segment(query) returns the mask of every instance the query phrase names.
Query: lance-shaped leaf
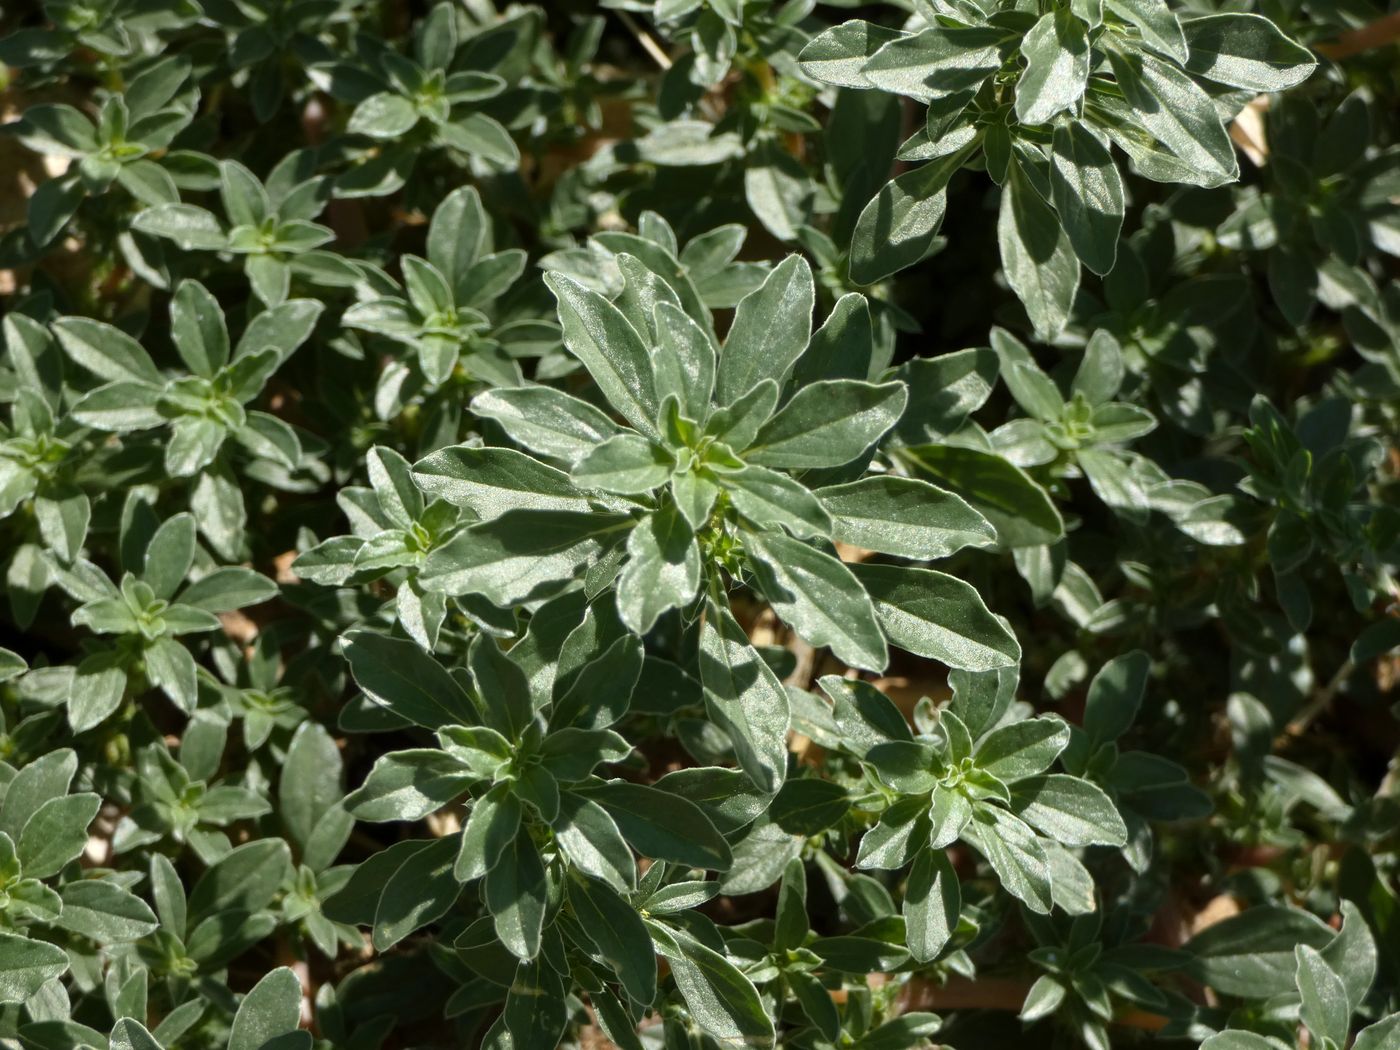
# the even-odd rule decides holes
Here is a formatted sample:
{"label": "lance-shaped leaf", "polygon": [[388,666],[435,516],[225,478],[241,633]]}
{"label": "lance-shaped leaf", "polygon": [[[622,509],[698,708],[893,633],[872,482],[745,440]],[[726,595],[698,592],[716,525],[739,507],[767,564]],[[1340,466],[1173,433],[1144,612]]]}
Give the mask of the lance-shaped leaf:
{"label": "lance-shaped leaf", "polygon": [[1277,92],[1293,87],[1307,79],[1316,67],[1316,62],[1309,50],[1288,38],[1268,19],[1256,14],[1227,13],[1186,20],[1182,27],[1189,50],[1185,68],[1190,72],[1218,83],[1260,92]]}
{"label": "lance-shaped leaf", "polygon": [[907,391],[902,383],[873,384],[851,380],[829,380],[806,385],[761,428],[753,442],[743,453],[745,461],[771,467],[802,469],[839,466],[857,458],[879,440],[897,421],[907,402]]}
{"label": "lance-shaped leaf", "polygon": [[975,671],[990,670],[1019,663],[1021,649],[1014,636],[986,607],[974,588],[962,580],[937,571],[893,566],[861,564],[850,567],[873,602],[885,635],[892,643],[919,656],[939,660],[951,667]]}
{"label": "lance-shaped leaf", "polygon": [[694,599],[701,581],[702,559],[693,529],[674,503],[668,505],[646,516],[629,535],[627,546],[628,560],[617,583],[618,608],[624,622],[638,634],[646,634],[665,611],[689,604]]}
{"label": "lance-shaped leaf", "polygon": [[1088,781],[1062,774],[1051,774],[1023,779],[1011,785],[1013,811],[1023,820],[1062,845],[1074,848],[1091,845],[1122,847],[1127,842],[1127,830],[1122,818],[1107,795],[1099,788]]}
{"label": "lance-shaped leaf", "polygon": [[1017,161],[1013,159],[1003,191],[997,226],[1001,258],[1007,281],[1023,303],[1040,339],[1049,341],[1064,328],[1079,285],[1080,267],[1070,241],[1049,205],[1043,200]]}
{"label": "lance-shaped leaf", "polygon": [[1076,255],[1094,273],[1102,275],[1113,269],[1125,206],[1125,200],[1121,177],[1108,150],[1088,128],[1076,121],[1056,126],[1053,136],[1051,160],[1051,187],[1053,204]]}
{"label": "lance-shaped leaf", "polygon": [[667,961],[691,1015],[704,1031],[722,1045],[764,1048],[775,1046],[774,1025],[755,987],[732,962],[685,931],[647,920],[647,926],[658,951]]}
{"label": "lance-shaped leaf", "polygon": [[635,429],[648,436],[656,435],[656,417],[659,406],[650,355],[641,337],[618,308],[600,295],[566,276],[550,272],[544,280],[556,296],[565,346],[585,367],[607,399]]}
{"label": "lance-shaped leaf", "polygon": [[843,562],[799,540],[778,532],[761,532],[748,535],[744,543],[764,595],[782,620],[792,625],[812,646],[829,646],[838,659],[854,667],[881,672],[888,662],[888,653],[875,609],[862,587]]}
{"label": "lance-shaped leaf", "polygon": [[420,567],[419,580],[424,589],[452,594],[479,594],[495,605],[504,609],[564,587],[600,554],[605,537],[632,527],[632,519],[616,514],[515,510],[462,531],[445,545],[431,552]]}
{"label": "lance-shaped leaf", "polygon": [[1015,111],[1017,119],[1024,124],[1044,124],[1059,113],[1071,109],[1084,94],[1090,67],[1090,50],[1087,32],[1082,21],[1065,6],[1044,14],[1026,35],[1020,47],[1027,64],[1016,86]]}
{"label": "lance-shaped leaf", "polygon": [[935,959],[947,944],[956,929],[961,908],[961,890],[959,881],[951,863],[942,849],[924,848],[915,858],[906,883],[902,906],[910,954],[918,962],[927,963]]}
{"label": "lance-shaped leaf", "polygon": [[657,969],[655,951],[647,927],[635,908],[612,889],[592,879],[575,877],[568,882],[568,897],[583,932],[590,940],[601,958],[616,974],[630,997],[638,1003],[650,1003],[656,996]]}
{"label": "lance-shaped leaf", "polygon": [[345,634],[341,646],[356,682],[372,700],[420,726],[434,729],[445,725],[474,724],[479,716],[470,698],[456,680],[435,660],[413,642],[388,637],[369,630],[359,629]]}
{"label": "lance-shaped leaf", "polygon": [[514,450],[456,445],[433,452],[413,465],[413,480],[424,492],[470,510],[481,520],[487,521],[513,510],[547,510],[587,512],[592,504],[565,473]]}
{"label": "lance-shaped leaf", "polygon": [[803,257],[792,254],[771,270],[760,287],[741,300],[719,358],[715,395],[721,404],[730,405],[767,378],[781,383],[810,341],[815,288],[810,266]]}
{"label": "lance-shaped leaf", "polygon": [[748,638],[728,610],[711,603],[700,633],[700,674],[709,716],[729,735],[742,768],[757,788],[770,794],[777,792],[786,777],[789,706],[787,694],[771,669],[749,643]]}
{"label": "lance-shaped leaf", "polygon": [[995,544],[996,534],[990,523],[959,496],[920,480],[889,475],[880,475],[817,490],[816,495],[833,520],[833,539],[861,548],[923,561],[945,557],[965,547],[983,548]]}
{"label": "lance-shaped leaf", "polygon": [[923,259],[933,247],[946,207],[945,189],[952,176],[963,164],[974,146],[969,146],[935,159],[897,177],[885,185],[861,212],[852,235],[850,254],[850,276],[855,282],[866,285],[873,284]]}

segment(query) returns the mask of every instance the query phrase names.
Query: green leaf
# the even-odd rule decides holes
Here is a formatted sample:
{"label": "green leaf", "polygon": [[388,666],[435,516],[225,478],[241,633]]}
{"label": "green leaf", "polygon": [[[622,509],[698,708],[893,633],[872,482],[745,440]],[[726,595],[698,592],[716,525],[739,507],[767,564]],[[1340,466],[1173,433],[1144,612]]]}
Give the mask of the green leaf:
{"label": "green leaf", "polygon": [[738,470],[727,470],[717,476],[737,511],[760,526],[781,527],[800,537],[828,536],[831,530],[831,520],[815,496],[801,484],[778,472],[756,465],[750,465]]}
{"label": "green leaf", "polygon": [[108,324],[82,317],[63,317],[53,322],[52,328],[60,344],[72,359],[98,377],[108,381],[121,381],[139,384],[149,387],[163,385],[163,380],[150,356],[137,342],[124,332]]}
{"label": "green leaf", "polygon": [[1126,55],[1110,50],[1109,58],[1123,95],[1143,127],[1170,152],[1196,173],[1196,184],[1211,187],[1234,181],[1239,171],[1232,143],[1210,97],[1188,77],[1173,66],[1145,54]]}
{"label": "green leaf", "polygon": [[68,699],[68,714],[70,725],[75,733],[82,733],[97,726],[118,709],[125,694],[128,683],[127,671],[113,652],[98,652],[83,659],[75,671]]}
{"label": "green leaf", "polygon": [[853,19],[819,33],[807,43],[798,57],[804,73],[820,82],[851,88],[866,88],[870,86],[861,71],[868,60],[886,43],[903,35],[896,30],[861,20]]}
{"label": "green leaf", "polygon": [[17,654],[10,650],[0,647],[0,683],[11,680],[23,674],[27,669],[27,663]]}
{"label": "green leaf", "polygon": [[802,256],[790,255],[770,271],[762,285],[740,301],[719,358],[715,395],[721,404],[731,405],[766,378],[781,383],[810,341],[815,288],[810,266]]}
{"label": "green leaf", "polygon": [[468,653],[468,664],[487,724],[511,739],[519,739],[534,717],[528,680],[520,667],[487,635],[479,634],[473,641]]}
{"label": "green leaf", "polygon": [[973,755],[977,768],[1009,784],[1019,779],[1041,773],[1051,765],[1068,744],[1070,735],[1068,724],[1058,717],[1044,716],[1013,723],[996,728],[982,740]]}
{"label": "green leaf", "polygon": [[1317,950],[1305,944],[1299,944],[1294,951],[1297,964],[1296,982],[1301,1000],[1300,1018],[1321,1045],[1344,1046],[1350,1029],[1351,1008],[1343,981]]}
{"label": "green leaf", "polygon": [[1335,936],[1330,928],[1307,912],[1282,906],[1264,905],[1254,907],[1208,927],[1190,940],[1183,948],[1195,956],[1188,970],[1195,978],[1224,994],[1259,999],[1294,991],[1296,967],[1295,949],[1300,944],[1317,949],[1322,948]]}
{"label": "green leaf", "polygon": [[806,168],[775,139],[769,138],[749,153],[744,168],[745,199],[754,214],[768,231],[780,241],[793,242],[810,211],[814,185]]}
{"label": "green leaf", "polygon": [[388,878],[375,908],[372,937],[373,946],[378,951],[385,951],[415,931],[442,917],[449,911],[462,890],[453,872],[459,847],[450,837],[444,837],[408,857]]}
{"label": "green leaf", "polygon": [[145,553],[141,578],[151,589],[156,599],[170,599],[188,574],[193,563],[195,552],[195,522],[190,514],[183,512],[164,521],[150,539]]}
{"label": "green leaf", "polygon": [[962,497],[992,524],[1002,545],[1013,548],[1031,547],[1054,543],[1064,535],[1064,522],[1049,495],[1026,473],[1002,457],[990,452],[947,445],[923,445],[906,452],[922,471],[930,474],[945,487]]}
{"label": "green leaf", "polygon": [[1200,1050],[1280,1050],[1279,1044],[1273,1040],[1249,1031],[1239,1030],[1226,1030],[1213,1035],[1200,1044]]}
{"label": "green leaf", "polygon": [[836,657],[850,666],[878,672],[888,664],[888,650],[871,600],[843,562],[801,541],[777,532],[760,532],[748,535],[744,543],[763,593],[779,617],[794,627],[811,646],[829,646]]}
{"label": "green leaf", "polygon": [[872,600],[882,629],[891,643],[919,656],[938,660],[953,668],[980,671],[1014,665],[1020,660],[1021,649],[1012,633],[988,610],[973,587],[954,577],[936,571],[883,565],[860,564],[851,569]]}
{"label": "green leaf", "polygon": [[1083,95],[1090,70],[1090,50],[1088,36],[1083,23],[1067,8],[1062,7],[1042,16],[1025,36],[1021,44],[1021,52],[1027,64],[1016,85],[1015,112],[1020,123],[1032,125],[1047,123],[1059,113],[1072,109]]}
{"label": "green leaf", "polygon": [[1346,990],[1348,1002],[1354,1006],[1363,1002],[1373,983],[1378,969],[1378,949],[1369,925],[1358,907],[1350,901],[1343,900],[1340,905],[1343,922],[1341,931],[1321,952],[1322,957],[1341,978]]}
{"label": "green leaf", "polygon": [[920,480],[881,474],[843,485],[825,487],[815,493],[833,521],[833,538],[855,547],[922,561],[946,557],[965,547],[983,548],[994,545],[997,535],[988,521],[959,496]]}
{"label": "green leaf", "polygon": [[1288,38],[1268,19],[1256,14],[1225,13],[1190,19],[1181,24],[1189,50],[1185,66],[1189,72],[1221,84],[1261,92],[1278,92],[1296,86],[1308,78],[1317,65],[1309,50]]}
{"label": "green leaf", "polygon": [[625,838],[640,854],[653,860],[668,861],[687,866],[720,871],[727,870],[732,860],[730,848],[701,809],[687,799],[644,785],[614,779],[589,790],[589,796],[600,804],[614,820]]}
{"label": "green leaf", "polygon": [[1044,422],[1059,422],[1065,411],[1065,401],[1054,381],[1040,369],[1026,347],[1010,333],[999,327],[993,327],[989,339],[1001,363],[1001,375],[1016,402],[1030,415]]}
{"label": "green leaf", "polygon": [[183,249],[193,251],[218,251],[228,247],[228,237],[215,216],[205,209],[190,204],[170,203],[157,205],[139,212],[132,221],[133,228],[141,232],[170,240]]}
{"label": "green leaf", "polygon": [[229,1032],[227,1050],[259,1050],[276,1038],[298,1030],[301,1020],[302,986],[294,971],[288,967],[281,967],[268,972],[240,1001]]}
{"label": "green leaf", "polygon": [[[234,359],[236,364],[270,349],[276,351],[276,361],[284,361],[309,338],[324,307],[324,303],[309,299],[293,299],[261,312],[249,322],[235,349]],[[234,392],[244,401],[249,400],[257,391],[247,389]]]}
{"label": "green leaf", "polygon": [[631,853],[616,824],[603,808],[591,800],[567,791],[561,796],[558,814],[551,823],[556,840],[572,867],[607,884],[621,894],[636,889],[636,867]]}
{"label": "green leaf", "polygon": [[470,698],[453,677],[415,644],[406,640],[392,638],[364,629],[356,629],[342,637],[342,649],[356,682],[374,702],[423,727],[433,729],[446,725],[471,724],[477,720],[476,710]]}
{"label": "green leaf", "polygon": [[122,1017],[114,1025],[108,1043],[110,1050],[163,1050],[161,1043],[138,1021],[130,1017]]}
{"label": "green leaf", "polygon": [[1188,59],[1188,47],[1176,15],[1164,0],[1105,0],[1108,9],[1139,30],[1145,44],[1164,56],[1178,63],[1186,63]]}
{"label": "green leaf", "polygon": [[88,840],[87,829],[101,805],[101,797],[93,793],[81,793],[52,799],[42,803],[25,823],[16,844],[19,859],[25,876],[43,879],[57,874],[65,865],[83,852]]}
{"label": "green leaf", "polygon": [[1067,990],[1066,985],[1056,977],[1050,974],[1042,974],[1032,985],[1026,995],[1018,1018],[1026,1024],[1054,1014],[1066,998]]}
{"label": "green leaf", "polygon": [[622,432],[594,447],[576,463],[571,474],[573,482],[583,488],[621,494],[640,494],[649,492],[663,485],[669,478],[675,466],[674,457],[661,446],[637,434]]}
{"label": "green leaf", "polygon": [[1394,1013],[1361,1030],[1353,1043],[1351,1050],[1386,1050],[1400,1034],[1400,1013]]}
{"label": "green leaf", "polygon": [[1003,64],[1002,46],[1008,39],[1003,31],[990,26],[932,25],[917,34],[896,38],[879,49],[861,69],[868,86],[909,96],[926,102],[958,93],[971,92]]}
{"label": "green leaf", "polygon": [[452,755],[434,749],[413,749],[393,752],[379,757],[362,785],[346,797],[346,809],[355,819],[373,822],[400,820],[418,820],[444,806],[465,792],[480,777]]}
{"label": "green leaf", "polygon": [[565,473],[514,450],[456,445],[433,452],[413,465],[413,480],[427,494],[472,511],[480,520],[490,521],[511,510],[549,510],[587,512],[592,505]]}
{"label": "green leaf", "polygon": [[943,849],[921,849],[915,858],[907,881],[901,910],[904,916],[909,950],[914,960],[921,963],[931,962],[943,951],[957,927],[961,906],[961,891],[957,874]]}
{"label": "green leaf", "polygon": [[393,139],[401,137],[415,126],[419,119],[419,115],[411,100],[393,92],[385,91],[370,96],[359,103],[351,115],[347,130],[353,134],[362,134],[379,139]]}
{"label": "green leaf", "polygon": [[1089,686],[1083,719],[1083,727],[1097,743],[1117,740],[1130,727],[1136,715],[1146,687],[1151,661],[1147,654],[1139,650],[1134,650],[1107,662],[1095,676]]}
{"label": "green leaf", "polygon": [[770,467],[802,469],[839,466],[857,458],[878,441],[898,420],[908,399],[903,383],[872,384],[850,380],[832,380],[813,383],[804,387],[760,429],[752,444],[741,454],[744,461]]}
{"label": "green leaf", "polygon": [[41,807],[50,801],[63,798],[67,793],[78,766],[77,755],[71,748],[64,748],[48,752],[22,767],[5,786],[4,794],[0,798],[0,831],[16,841],[26,824]]}
{"label": "green leaf", "polygon": [[220,198],[229,220],[235,225],[258,227],[272,215],[272,206],[266,190],[260,181],[245,167],[236,161],[226,160],[220,163]]}
{"label": "green leaf", "polygon": [[471,405],[474,415],[495,420],[515,441],[536,453],[573,463],[597,445],[619,433],[618,427],[601,411],[589,403],[552,388],[541,386],[488,390],[476,396]]}
{"label": "green leaf", "polygon": [[951,178],[969,156],[973,147],[969,146],[933,160],[901,175],[884,185],[860,213],[852,236],[850,252],[850,278],[858,284],[871,285],[922,260],[931,251],[946,208],[946,188]]}
{"label": "green leaf", "polygon": [[462,833],[460,845],[454,868],[454,877],[460,882],[466,882],[486,874],[497,862],[514,839],[520,826],[523,807],[512,792],[509,783],[495,786],[474,802]]}
{"label": "green leaf", "polygon": [[873,321],[869,304],[864,295],[852,292],[842,295],[836,302],[826,320],[813,335],[808,347],[794,369],[793,383],[800,389],[813,382],[845,378],[863,380],[870,376],[874,351]]}
{"label": "green leaf", "polygon": [[673,395],[678,398],[682,416],[703,421],[710,411],[716,377],[717,355],[713,336],[707,332],[683,309],[664,300],[655,306],[653,321],[657,331],[658,347],[652,361],[656,370],[659,396]]}
{"label": "green leaf", "polygon": [[877,744],[869,749],[864,757],[877,778],[887,786],[903,795],[923,795],[933,790],[938,784],[944,772],[943,765],[934,746],[924,741],[906,740],[893,740]]}
{"label": "green leaf", "polygon": [[1016,160],[1009,167],[1009,177],[1003,189],[997,227],[1002,262],[1007,281],[1026,309],[1039,339],[1049,342],[1064,328],[1078,288],[1080,276],[1079,264],[1068,237],[1051,209],[1041,197]]}
{"label": "green leaf", "polygon": [[1011,784],[1013,811],[1030,825],[1062,845],[1073,848],[1092,845],[1122,847],[1127,841],[1127,828],[1111,800],[1100,788],[1088,781],[1062,774],[1052,774],[1021,779]]}
{"label": "green leaf", "polygon": [[193,582],[179,594],[179,604],[216,614],[261,604],[277,596],[279,592],[278,585],[269,578],[242,566],[227,566],[213,571]]}
{"label": "green leaf", "polygon": [[1107,147],[1085,126],[1077,122],[1067,122],[1056,127],[1053,134],[1050,171],[1052,202],[1075,253],[1083,264],[1096,274],[1103,275],[1113,269],[1125,207],[1125,196],[1121,177]]}
{"label": "green leaf", "polygon": [[1025,904],[1033,912],[1046,915],[1051,909],[1050,867],[1046,853],[1029,827],[1017,817],[995,806],[979,805],[974,807],[972,820],[963,828],[963,839],[973,846],[991,865],[1004,889]]}
{"label": "green leaf", "polygon": [[171,337],[183,361],[197,375],[210,379],[228,363],[230,349],[229,338],[222,311],[216,299],[199,283],[189,280],[181,283],[171,301]]}
{"label": "green leaf", "polygon": [[714,722],[729,735],[741,768],[756,787],[770,795],[778,790],[786,776],[789,711],[788,696],[771,668],[763,661],[729,611],[711,603],[700,631],[699,668],[707,711]]}
{"label": "green leaf", "polygon": [[241,911],[254,912],[266,906],[281,887],[291,870],[290,850],[283,840],[276,838],[250,840],[228,852],[209,868],[195,884],[189,895],[189,911],[192,916],[204,916],[226,911]]}
{"label": "green leaf", "polygon": [[849,790],[841,784],[814,778],[801,778],[787,781],[774,799],[769,809],[769,817],[786,831],[794,834],[815,835],[834,825],[851,809]]}
{"label": "green leaf", "polygon": [[774,1026],[754,985],[726,958],[683,930],[646,921],[657,950],[667,961],[693,1020],[704,1032],[723,1046],[775,1047]]}
{"label": "green leaf", "polygon": [[21,935],[0,931],[0,1003],[22,1003],[36,993],[48,981],[56,979],[69,970],[68,956],[63,949],[43,941],[29,939]]}
{"label": "green leaf", "polygon": [[617,584],[617,601],[619,614],[630,629],[640,635],[648,633],[662,614],[670,609],[687,606],[695,599],[701,580],[701,554],[692,527],[674,504],[669,504],[645,516],[629,534],[627,546],[627,560]]}
{"label": "green leaf", "polygon": [[546,872],[538,850],[526,829],[522,827],[501,854],[496,864],[487,872],[485,882],[485,901],[493,919],[497,936],[509,952],[521,959],[532,959],[540,950],[545,911],[547,886]]}
{"label": "green leaf", "polygon": [[544,597],[573,581],[600,553],[604,536],[633,525],[629,517],[605,513],[517,510],[460,532],[452,541],[430,553],[420,568],[419,581],[428,590],[456,594],[480,594],[497,607],[508,608],[536,597]]}
{"label": "green leaf", "polygon": [[607,886],[588,878],[574,878],[568,882],[568,898],[581,929],[590,940],[598,955],[617,975],[628,995],[637,1003],[650,1004],[656,996],[657,968],[654,949],[646,926],[634,907]]}
{"label": "green leaf", "polygon": [[66,884],[61,890],[62,912],[53,924],[102,944],[135,941],[155,931],[160,923],[146,903],[132,893],[111,882],[95,879],[84,879]]}
{"label": "green leaf", "polygon": [[659,407],[650,355],[640,336],[618,309],[600,295],[572,279],[557,273],[548,273],[544,280],[556,297],[565,346],[585,367],[609,402],[634,428],[646,436],[657,436],[656,418]]}

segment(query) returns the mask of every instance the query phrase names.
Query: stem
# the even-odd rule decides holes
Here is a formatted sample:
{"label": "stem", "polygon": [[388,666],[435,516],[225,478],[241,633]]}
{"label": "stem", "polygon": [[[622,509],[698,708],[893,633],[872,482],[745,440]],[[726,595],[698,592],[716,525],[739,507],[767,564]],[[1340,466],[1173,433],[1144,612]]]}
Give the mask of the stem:
{"label": "stem", "polygon": [[648,31],[638,24],[634,18],[626,10],[616,10],[619,18],[641,45],[651,58],[659,65],[662,70],[669,71],[673,64],[671,59]]}
{"label": "stem", "polygon": [[[929,1010],[938,1012],[963,1009],[980,1009],[1020,1011],[1031,985],[1029,981],[1010,978],[983,977],[973,980],[959,976],[953,976],[943,983],[916,977],[911,979],[899,995],[903,1012]],[[1163,1028],[1168,1021],[1166,1017],[1135,1009],[1128,1009],[1114,1017],[1113,1023],[1120,1026],[1152,1031]]]}
{"label": "stem", "polygon": [[1314,50],[1335,61],[1400,40],[1400,11],[1381,18],[1363,27],[1343,34],[1331,41],[1315,45]]}
{"label": "stem", "polygon": [[1293,719],[1286,726],[1281,734],[1284,738],[1301,736],[1314,719],[1329,709],[1341,687],[1356,667],[1349,657],[1342,664],[1323,688],[1319,690],[1311,702]]}

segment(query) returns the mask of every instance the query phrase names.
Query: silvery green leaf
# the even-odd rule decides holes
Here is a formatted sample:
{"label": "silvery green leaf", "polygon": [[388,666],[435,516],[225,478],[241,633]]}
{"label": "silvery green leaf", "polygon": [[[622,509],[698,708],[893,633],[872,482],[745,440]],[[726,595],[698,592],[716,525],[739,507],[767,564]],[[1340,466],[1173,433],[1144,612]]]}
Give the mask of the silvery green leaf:
{"label": "silvery green leaf", "polygon": [[1316,61],[1307,49],[1288,38],[1268,19],[1256,14],[1227,13],[1189,19],[1182,24],[1189,53],[1185,63],[1187,71],[1215,82],[1261,92],[1278,92],[1293,87],[1307,79],[1316,67]]}
{"label": "silvery green leaf", "polygon": [[829,646],[838,659],[851,666],[877,672],[886,668],[888,652],[874,606],[855,577],[840,560],[781,532],[755,532],[746,537],[745,545],[762,591],[780,619],[792,625],[812,646]]}
{"label": "silvery green leaf", "polygon": [[754,649],[730,612],[713,604],[709,606],[700,636],[700,675],[709,716],[729,735],[742,769],[760,790],[774,794],[786,779],[789,700],[779,680]]}
{"label": "silvery green leaf", "polygon": [[873,601],[884,634],[892,644],[917,655],[939,660],[951,667],[977,671],[1013,665],[1020,660],[1020,647],[1011,633],[986,608],[977,592],[966,582],[936,571],[883,565],[859,564],[851,569]]}
{"label": "silvery green leaf", "polygon": [[1046,123],[1059,113],[1073,108],[1084,93],[1090,66],[1089,40],[1084,24],[1067,9],[1060,8],[1042,16],[1022,41],[1021,51],[1027,65],[1016,85],[1015,108],[1016,116],[1021,123],[1033,125]]}
{"label": "silvery green leaf", "polygon": [[732,404],[766,378],[781,383],[810,340],[815,290],[810,266],[803,257],[792,254],[771,270],[760,287],[741,300],[735,312],[734,320],[720,353],[716,381],[716,396],[721,404]]}

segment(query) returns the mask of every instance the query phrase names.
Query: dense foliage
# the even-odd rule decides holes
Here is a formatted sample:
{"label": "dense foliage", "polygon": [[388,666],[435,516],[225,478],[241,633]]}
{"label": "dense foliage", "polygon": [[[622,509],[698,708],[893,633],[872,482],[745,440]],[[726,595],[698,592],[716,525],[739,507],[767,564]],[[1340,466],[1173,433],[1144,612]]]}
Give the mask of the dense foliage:
{"label": "dense foliage", "polygon": [[808,1050],[1017,1047],[1393,1050],[1400,1045],[1400,591],[1400,76],[1394,15],[1374,1],[1244,0],[549,0],[44,0],[0,15],[4,183],[0,214],[0,1047],[33,1050],[796,1047]]}

